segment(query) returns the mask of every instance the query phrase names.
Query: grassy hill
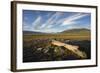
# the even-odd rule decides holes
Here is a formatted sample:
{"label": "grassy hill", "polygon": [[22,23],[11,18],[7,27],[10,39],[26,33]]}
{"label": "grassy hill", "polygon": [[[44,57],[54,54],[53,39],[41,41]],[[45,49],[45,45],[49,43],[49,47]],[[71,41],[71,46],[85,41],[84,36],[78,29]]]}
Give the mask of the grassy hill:
{"label": "grassy hill", "polygon": [[54,35],[55,34],[57,35],[58,34],[58,35],[61,34],[90,34],[90,30],[88,29],[83,28],[79,29],[73,29],[67,30],[57,33],[46,33],[41,32],[29,31],[23,31],[23,34],[27,34],[25,35],[30,34],[30,35],[39,34],[43,34],[41,35],[45,34],[49,34],[47,35],[52,34]]}
{"label": "grassy hill", "polygon": [[24,40],[38,39],[56,39],[54,38],[59,39],[69,39],[76,40],[74,39],[79,40],[90,40],[91,36],[90,38],[90,30],[86,29],[70,29],[72,30],[68,30],[58,33],[53,34],[55,33],[51,34],[53,33],[48,34],[50,33],[39,33],[41,32],[33,33],[34,32],[28,33],[29,32],[25,33],[24,31]]}
{"label": "grassy hill", "polygon": [[83,34],[83,33],[86,34],[84,33],[88,34],[86,33],[90,34],[90,30],[88,29],[83,28],[81,29],[72,29],[63,31],[62,33],[67,33],[78,34],[78,33]]}

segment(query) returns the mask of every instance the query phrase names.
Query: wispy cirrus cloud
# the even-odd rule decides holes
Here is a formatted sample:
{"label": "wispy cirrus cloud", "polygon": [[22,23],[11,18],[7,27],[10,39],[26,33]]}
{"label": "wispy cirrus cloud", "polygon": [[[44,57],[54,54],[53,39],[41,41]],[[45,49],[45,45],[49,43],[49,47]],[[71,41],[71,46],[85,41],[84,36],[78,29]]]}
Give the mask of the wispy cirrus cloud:
{"label": "wispy cirrus cloud", "polygon": [[[56,25],[60,26],[58,25],[62,26],[71,25],[78,23],[80,21],[75,21],[77,20],[84,17],[88,15],[89,14],[86,14],[78,13],[65,18],[60,19],[56,19],[59,18],[61,15],[61,13],[57,13],[59,14],[56,14],[52,17],[56,16],[55,20],[54,18],[50,18],[50,22],[49,20],[46,21],[48,22],[42,25],[43,27],[49,29],[47,28],[52,28],[54,26],[58,26]],[[57,15],[58,15],[58,16],[57,17]]]}
{"label": "wispy cirrus cloud", "polygon": [[[41,12],[40,10],[38,14],[33,14],[34,18],[30,25],[28,24],[23,23],[25,24],[24,27],[25,30],[37,31],[44,32],[58,32],[71,28],[80,28],[90,26],[90,14],[88,13],[84,13],[74,12],[76,13],[72,12],[74,13],[66,12],[46,12],[48,13],[44,12],[45,13]],[[80,19],[83,18],[87,19],[87,16],[89,20],[88,21]],[[84,23],[85,21],[87,24],[86,26]],[[78,24],[80,25],[75,25]],[[43,15],[41,14],[43,13]]]}
{"label": "wispy cirrus cloud", "polygon": [[55,24],[56,21],[57,23],[58,18],[63,14],[59,12],[57,12],[55,13],[48,19],[46,21],[44,24],[42,24],[41,28],[45,28],[43,29],[49,28]]}
{"label": "wispy cirrus cloud", "polygon": [[58,21],[57,20],[57,24],[60,24],[62,26],[68,25],[75,24],[80,21],[76,21],[79,19],[84,17],[88,15],[89,14],[76,13],[78,14],[71,15],[65,18],[63,18]]}
{"label": "wispy cirrus cloud", "polygon": [[77,23],[76,19],[77,20],[84,17],[88,15],[89,14],[85,14],[79,13],[77,14],[76,14],[64,19],[63,23],[60,25],[64,26],[63,25],[76,24]]}
{"label": "wispy cirrus cloud", "polygon": [[27,23],[23,22],[23,29],[24,31],[27,30],[31,31],[31,28]]}
{"label": "wispy cirrus cloud", "polygon": [[41,24],[42,19],[41,16],[38,16],[32,23],[33,30],[34,29],[39,29],[41,27],[39,27]]}

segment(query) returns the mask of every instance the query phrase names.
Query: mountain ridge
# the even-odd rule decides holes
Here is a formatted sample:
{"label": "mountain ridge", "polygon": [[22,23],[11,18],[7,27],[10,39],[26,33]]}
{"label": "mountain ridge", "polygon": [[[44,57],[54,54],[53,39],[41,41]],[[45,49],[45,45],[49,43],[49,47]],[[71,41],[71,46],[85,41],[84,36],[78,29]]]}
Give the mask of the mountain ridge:
{"label": "mountain ridge", "polygon": [[[79,28],[79,29],[69,29],[69,30],[65,30],[61,32],[58,32],[59,35],[60,33],[78,33],[78,32],[90,32],[90,30],[85,28]],[[36,32],[36,31],[23,31],[23,34],[54,34],[54,33]],[[56,34],[56,33],[55,34]]]}
{"label": "mountain ridge", "polygon": [[90,32],[90,30],[85,28],[80,28],[78,29],[74,29],[64,30],[63,33],[74,32],[80,32],[85,31],[86,32]]}

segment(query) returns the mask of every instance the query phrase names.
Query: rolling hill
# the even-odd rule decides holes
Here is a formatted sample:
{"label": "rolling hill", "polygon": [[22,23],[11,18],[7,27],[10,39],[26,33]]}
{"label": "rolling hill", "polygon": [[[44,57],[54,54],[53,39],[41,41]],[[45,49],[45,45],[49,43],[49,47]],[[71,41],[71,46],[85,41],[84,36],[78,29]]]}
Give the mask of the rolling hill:
{"label": "rolling hill", "polygon": [[23,34],[29,35],[30,34],[45,34],[45,33],[32,31],[23,31]]}
{"label": "rolling hill", "polygon": [[[80,34],[84,33],[87,34],[88,33],[89,35],[90,31],[89,29],[82,28],[80,29],[73,29],[62,31],[63,32],[55,33],[56,34],[69,34],[69,33],[73,34],[77,34],[82,33]],[[55,34],[53,33],[48,33],[42,32],[30,31],[23,31],[23,34],[27,35],[38,34]]]}
{"label": "rolling hill", "polygon": [[66,30],[60,33],[90,33],[90,30],[88,29],[83,28],[79,29],[74,29]]}

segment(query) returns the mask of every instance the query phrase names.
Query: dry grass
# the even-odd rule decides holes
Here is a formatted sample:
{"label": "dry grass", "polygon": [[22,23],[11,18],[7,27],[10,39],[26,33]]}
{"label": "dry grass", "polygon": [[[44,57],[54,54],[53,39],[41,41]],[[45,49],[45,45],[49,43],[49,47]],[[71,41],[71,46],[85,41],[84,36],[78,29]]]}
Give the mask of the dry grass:
{"label": "dry grass", "polygon": [[43,38],[48,39],[63,39],[76,40],[90,40],[91,36],[90,38],[90,35],[25,35],[24,34],[23,39],[27,41],[34,39],[45,39]]}

